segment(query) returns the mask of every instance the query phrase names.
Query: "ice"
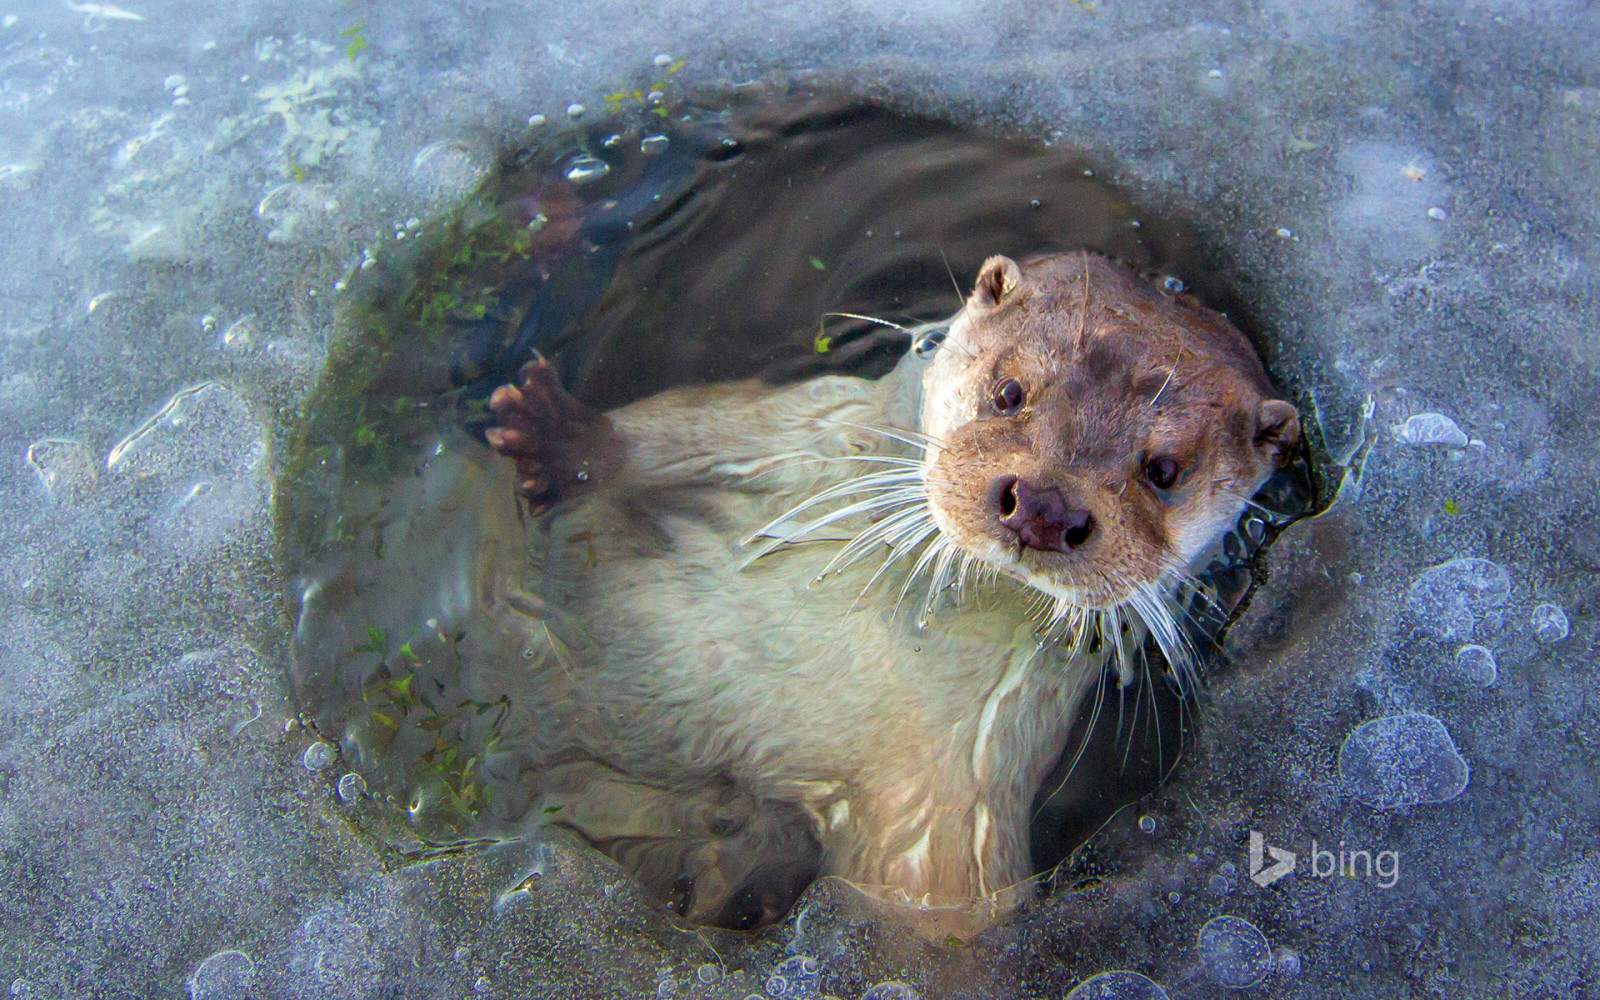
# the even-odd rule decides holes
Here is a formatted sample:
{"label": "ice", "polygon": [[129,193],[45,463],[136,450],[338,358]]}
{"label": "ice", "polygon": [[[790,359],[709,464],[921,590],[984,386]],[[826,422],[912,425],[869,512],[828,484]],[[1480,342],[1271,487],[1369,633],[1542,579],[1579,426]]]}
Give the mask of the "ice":
{"label": "ice", "polygon": [[[1593,582],[1600,568],[1596,305],[1600,297],[1600,12],[1581,4],[1128,2],[998,6],[961,2],[468,5],[86,4],[31,0],[0,16],[0,581],[0,978],[14,997],[385,996],[510,996],[653,996],[665,967],[683,996],[746,997],[786,956],[770,937],[686,934],[648,906],[619,871],[568,845],[539,885],[499,900],[539,862],[522,843],[401,856],[377,846],[346,818],[382,808],[338,758],[308,771],[307,750],[339,736],[308,731],[289,688],[270,498],[301,402],[342,326],[340,281],[394,246],[395,221],[448,214],[529,129],[599,122],[607,94],[653,87],[681,59],[664,93],[772,78],[846,87],[1032,140],[1086,148],[1153,209],[1190,219],[1311,430],[1342,444],[1369,399],[1377,409],[1358,497],[1285,531],[1166,785],[1096,835],[1093,871],[1079,871],[1022,917],[959,947],[898,932],[884,912],[823,883],[801,904],[822,993],[852,999],[898,979],[923,996],[1051,996],[1124,983],[1120,997],[1216,995],[1194,954],[1195,934],[1225,901],[1276,945],[1284,995],[1347,1000],[1401,996],[1577,996],[1593,980],[1600,833],[1593,824],[1596,759]],[[1206,890],[1223,860],[1242,866],[1251,828],[1270,840],[1398,850],[1404,875],[1392,889],[1293,874],[1262,890],[1243,876],[1225,897]],[[1475,643],[1491,649],[1503,668],[1491,689],[1416,683]],[[1424,447],[1386,431],[1443,410]],[[1353,803],[1333,773],[1342,744],[1358,792]],[[1478,775],[1466,795],[1425,806],[1465,780],[1467,759]]]}
{"label": "ice", "polygon": [[1466,790],[1470,770],[1441,721],[1424,713],[1407,713],[1369,721],[1352,732],[1339,751],[1338,768],[1345,790],[1370,805],[1383,809],[1450,801]]}
{"label": "ice", "polygon": [[816,978],[820,970],[820,965],[816,959],[808,956],[793,956],[780,963],[769,976],[765,985],[765,991],[769,996],[777,998],[805,998],[814,995]]}
{"label": "ice", "polygon": [[318,771],[332,763],[335,758],[335,752],[331,744],[318,740],[307,747],[302,757],[302,762],[308,771]]}
{"label": "ice", "polygon": [[1406,603],[1421,629],[1442,639],[1460,641],[1472,639],[1480,621],[1493,615],[1507,602],[1511,589],[1510,575],[1504,567],[1485,559],[1462,557],[1432,568],[1418,576],[1408,592]]}
{"label": "ice", "polygon": [[1390,429],[1395,438],[1402,443],[1417,445],[1437,444],[1460,448],[1465,448],[1469,443],[1469,438],[1451,418],[1439,413],[1428,412],[1411,415],[1401,424],[1395,425]]}
{"label": "ice", "polygon": [[896,981],[891,981],[875,985],[862,994],[862,1000],[922,1000],[921,994],[907,984]]}
{"label": "ice", "polygon": [[46,492],[58,502],[74,503],[82,499],[98,483],[101,471],[101,463],[82,442],[63,439],[44,439],[29,445],[27,453],[27,462],[33,468]]}
{"label": "ice", "polygon": [[1467,644],[1459,649],[1454,658],[1455,677],[1465,683],[1481,687],[1488,687],[1494,684],[1498,677],[1498,667],[1496,658],[1491,650],[1481,645]]}
{"label": "ice", "polygon": [[1213,983],[1232,989],[1245,989],[1261,983],[1273,971],[1274,963],[1271,947],[1264,934],[1253,924],[1241,917],[1225,915],[1213,919],[1200,929],[1197,945],[1206,977]]}
{"label": "ice", "polygon": [[1541,642],[1548,643],[1559,642],[1570,635],[1570,626],[1568,617],[1563,609],[1557,605],[1546,603],[1535,606],[1532,613],[1531,623],[1536,634]]}
{"label": "ice", "polygon": [[1067,1000],[1167,1000],[1168,993],[1147,977],[1133,971],[1110,971],[1093,976],[1067,994]]}
{"label": "ice", "polygon": [[189,993],[192,1000],[248,1000],[256,966],[247,954],[234,950],[230,950],[217,953],[206,958],[196,969],[189,983]]}

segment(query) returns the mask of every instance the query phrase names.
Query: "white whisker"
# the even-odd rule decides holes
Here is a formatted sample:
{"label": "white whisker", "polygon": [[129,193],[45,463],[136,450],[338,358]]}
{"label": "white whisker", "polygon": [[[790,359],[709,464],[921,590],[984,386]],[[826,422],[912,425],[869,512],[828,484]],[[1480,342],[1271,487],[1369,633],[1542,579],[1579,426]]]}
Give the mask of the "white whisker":
{"label": "white whisker", "polygon": [[891,620],[898,616],[899,610],[909,592],[912,584],[932,560],[940,556],[941,552],[949,547],[950,543],[945,537],[939,536],[925,549],[908,574],[901,588],[891,615]]}
{"label": "white whisker", "polygon": [[907,428],[894,428],[862,424],[850,421],[834,419],[827,419],[828,423],[879,434],[917,448],[925,448],[931,445],[939,448],[940,443],[932,436]]}
{"label": "white whisker", "polygon": [[890,546],[890,550],[877,570],[863,587],[852,604],[850,611],[854,611],[866,594],[891,566],[895,564],[937,532],[937,526],[930,521],[915,530],[907,533],[902,540]]}
{"label": "white whisker", "polygon": [[819,580],[834,572],[841,572],[861,559],[876,545],[882,543],[892,544],[891,538],[904,537],[897,533],[915,529],[928,515],[925,506],[916,505],[892,515],[864,530],[842,548],[819,574]]}

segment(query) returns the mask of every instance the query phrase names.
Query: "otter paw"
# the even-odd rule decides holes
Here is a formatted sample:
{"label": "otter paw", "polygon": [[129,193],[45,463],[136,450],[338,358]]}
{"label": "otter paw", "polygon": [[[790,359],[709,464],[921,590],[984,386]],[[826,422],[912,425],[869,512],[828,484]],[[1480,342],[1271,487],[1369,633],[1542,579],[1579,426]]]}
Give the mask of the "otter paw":
{"label": "otter paw", "polygon": [[522,366],[519,384],[502,385],[491,394],[488,404],[500,423],[484,432],[488,445],[516,463],[518,490],[538,510],[593,491],[603,480],[606,467],[620,456],[620,443],[605,416],[587,408],[563,388],[552,365],[541,358]]}

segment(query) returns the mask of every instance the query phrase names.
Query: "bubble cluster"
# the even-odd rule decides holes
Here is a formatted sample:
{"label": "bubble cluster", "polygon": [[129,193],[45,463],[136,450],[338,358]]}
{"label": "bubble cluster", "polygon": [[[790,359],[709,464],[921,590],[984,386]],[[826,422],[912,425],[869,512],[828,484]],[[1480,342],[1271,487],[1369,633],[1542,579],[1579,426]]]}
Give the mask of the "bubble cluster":
{"label": "bubble cluster", "polygon": [[1357,727],[1347,738],[1339,751],[1338,768],[1345,790],[1367,804],[1383,809],[1451,801],[1467,787],[1470,771],[1441,721],[1427,714],[1411,712],[1374,720]]}
{"label": "bubble cluster", "polygon": [[815,991],[815,981],[820,971],[820,963],[811,956],[800,955],[787,958],[775,968],[766,981],[765,990],[768,995],[775,998],[800,998],[812,996]]}

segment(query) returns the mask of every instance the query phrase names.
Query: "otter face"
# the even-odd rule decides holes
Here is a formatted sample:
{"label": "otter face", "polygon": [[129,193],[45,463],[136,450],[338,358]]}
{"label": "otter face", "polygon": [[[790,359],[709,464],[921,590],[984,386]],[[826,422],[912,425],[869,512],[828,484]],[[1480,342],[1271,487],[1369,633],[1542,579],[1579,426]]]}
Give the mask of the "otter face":
{"label": "otter face", "polygon": [[1056,599],[1058,608],[1113,609],[1179,574],[1213,539],[1235,523],[1248,500],[1299,438],[1297,410],[1273,397],[1260,362],[1246,339],[1226,319],[1183,296],[1166,296],[1124,267],[1088,254],[1061,254],[1017,262],[1001,256],[989,259],[925,376],[921,431],[929,437],[923,469],[930,512],[942,536],[964,553]]}

